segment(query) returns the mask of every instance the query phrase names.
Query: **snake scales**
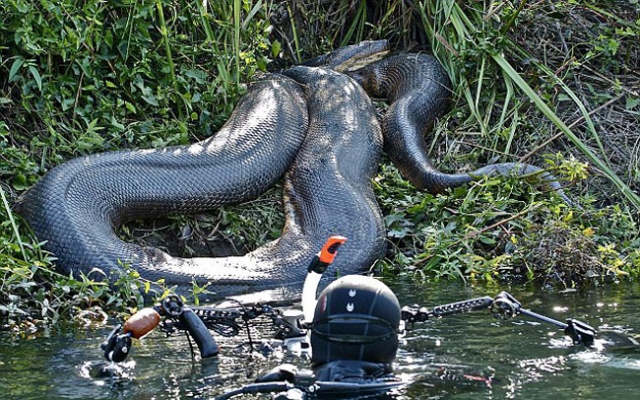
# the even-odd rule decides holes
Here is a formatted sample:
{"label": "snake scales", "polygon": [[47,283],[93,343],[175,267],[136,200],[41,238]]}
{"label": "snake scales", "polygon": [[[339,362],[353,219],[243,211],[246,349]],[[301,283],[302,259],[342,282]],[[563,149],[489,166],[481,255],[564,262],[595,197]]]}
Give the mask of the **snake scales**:
{"label": "snake scales", "polygon": [[[471,181],[477,176],[516,170],[525,174],[538,168],[513,164],[490,165],[468,174],[447,175],[434,169],[428,159],[423,134],[436,118],[448,110],[451,85],[446,73],[433,57],[425,54],[403,54],[389,57],[349,73],[336,72],[346,61],[383,52],[386,42],[367,42],[340,50],[279,74],[271,74],[252,84],[227,122],[217,134],[201,142],[162,149],[108,152],[74,159],[53,169],[19,199],[15,209],[29,222],[36,235],[57,258],[57,267],[66,273],[86,274],[99,267],[109,278],[125,264],[135,268],[143,278],[153,281],[164,279],[166,284],[189,287],[194,281],[200,285],[209,283],[216,297],[262,290],[277,290],[283,297],[299,290],[311,256],[320,249],[328,236],[338,234],[349,237],[328,273],[352,274],[367,270],[385,251],[385,233],[381,215],[370,183],[376,172],[383,147],[405,176],[419,188],[436,192]],[[157,249],[124,242],[115,233],[116,227],[130,220],[169,214],[196,213],[226,204],[243,202],[262,193],[284,175],[285,227],[280,238],[243,256],[211,258],[175,258]],[[392,105],[380,124],[364,87],[371,96],[387,98]]]}

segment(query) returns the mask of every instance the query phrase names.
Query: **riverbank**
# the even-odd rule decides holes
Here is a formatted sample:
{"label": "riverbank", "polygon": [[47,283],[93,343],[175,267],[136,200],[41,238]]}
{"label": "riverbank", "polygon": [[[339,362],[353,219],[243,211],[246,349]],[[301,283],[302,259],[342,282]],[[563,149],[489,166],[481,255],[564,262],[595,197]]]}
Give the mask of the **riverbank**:
{"label": "riverbank", "polygon": [[[89,279],[77,280],[56,273],[52,255],[46,254],[12,207],[18,196],[56,165],[77,156],[125,148],[147,148],[189,143],[208,137],[222,125],[256,72],[282,68],[343,45],[367,39],[390,38],[395,51],[431,51],[448,70],[456,89],[454,107],[428,137],[431,159],[444,171],[466,171],[491,162],[524,161],[546,167],[562,179],[566,192],[584,208],[571,208],[539,185],[512,179],[488,179],[437,197],[417,191],[385,160],[374,183],[388,229],[389,253],[378,265],[378,274],[408,274],[426,280],[533,280],[561,288],[595,284],[636,277],[640,267],[638,223],[638,120],[640,115],[639,6],[626,2],[593,2],[588,5],[521,2],[519,8],[480,2],[462,6],[453,1],[416,2],[411,6],[402,1],[282,2],[275,3],[230,1],[187,4],[161,0],[116,6],[89,0],[80,8],[70,0],[55,4],[11,2],[0,6],[0,192],[3,201],[0,210],[0,312],[17,331],[74,317],[93,306],[123,312],[142,303],[137,289],[144,286],[133,272],[124,275],[117,291]],[[182,216],[129,224],[120,231],[125,239],[163,246],[176,255],[222,255],[254,248],[278,237],[283,224],[278,187],[253,202],[192,217]]]}

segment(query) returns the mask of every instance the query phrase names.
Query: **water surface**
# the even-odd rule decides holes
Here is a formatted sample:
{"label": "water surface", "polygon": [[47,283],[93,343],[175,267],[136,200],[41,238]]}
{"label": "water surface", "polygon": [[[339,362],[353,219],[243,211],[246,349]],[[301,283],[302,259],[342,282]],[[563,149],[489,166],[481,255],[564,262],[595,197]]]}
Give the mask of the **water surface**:
{"label": "water surface", "polygon": [[[428,321],[411,326],[403,339],[395,366],[396,373],[413,383],[387,396],[396,399],[523,399],[632,398],[640,395],[640,351],[635,348],[618,348],[600,351],[573,345],[558,328],[522,315],[508,321],[495,320],[486,310]],[[269,355],[249,354],[245,336],[227,339],[216,336],[223,352],[218,359],[201,360],[192,358],[187,340],[183,336],[169,337],[158,331],[135,343],[133,352],[125,363],[115,366],[105,363],[99,345],[116,321],[107,324],[72,330],[46,332],[29,339],[16,338],[0,332],[0,399],[152,399],[211,398],[228,390],[253,381],[256,377],[283,362],[293,363],[304,369],[307,360],[279,353]],[[627,283],[573,292],[560,292],[520,286],[474,286],[448,282],[424,286],[419,290],[409,283],[390,283],[402,305],[417,303],[427,307],[487,295],[493,297],[504,289],[514,295],[526,308],[562,321],[573,316],[599,329],[633,335],[640,329],[640,285]],[[266,327],[253,332],[254,339],[271,331]]]}

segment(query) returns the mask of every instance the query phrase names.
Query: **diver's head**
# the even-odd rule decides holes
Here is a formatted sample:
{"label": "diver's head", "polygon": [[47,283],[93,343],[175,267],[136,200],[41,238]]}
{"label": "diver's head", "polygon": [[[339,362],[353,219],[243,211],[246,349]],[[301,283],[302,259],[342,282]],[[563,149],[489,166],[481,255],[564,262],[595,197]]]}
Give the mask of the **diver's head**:
{"label": "diver's head", "polygon": [[391,364],[395,358],[398,347],[398,331],[401,318],[400,305],[395,295],[385,284],[371,277],[355,275],[349,275],[336,280],[326,287],[319,296],[315,311],[311,333],[312,365],[316,367],[331,361],[344,360],[352,360]]}

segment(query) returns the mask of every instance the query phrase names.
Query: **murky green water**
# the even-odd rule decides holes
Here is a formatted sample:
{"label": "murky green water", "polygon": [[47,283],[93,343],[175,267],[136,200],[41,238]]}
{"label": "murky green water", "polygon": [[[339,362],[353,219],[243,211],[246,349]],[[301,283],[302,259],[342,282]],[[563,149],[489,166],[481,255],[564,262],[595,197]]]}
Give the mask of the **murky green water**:
{"label": "murky green water", "polygon": [[[485,311],[453,316],[418,324],[406,333],[395,367],[396,372],[413,383],[389,396],[398,399],[573,399],[577,398],[594,399],[636,398],[640,393],[640,350],[633,348],[598,351],[572,346],[557,328],[523,316],[507,321],[496,321]],[[186,339],[182,336],[167,338],[160,332],[155,332],[134,346],[134,351],[126,362],[117,367],[115,375],[99,375],[105,364],[99,345],[111,326],[95,326],[73,332],[44,334],[30,340],[13,338],[0,333],[0,399],[140,399],[209,398],[251,381],[274,366],[286,361],[304,367],[306,360],[278,355],[249,357],[243,338],[218,339],[223,351],[219,358],[210,360],[192,360]],[[520,287],[472,287],[459,284],[443,283],[418,292],[409,284],[391,284],[402,304],[418,303],[427,307],[484,295],[494,296],[503,289],[509,291],[527,308],[559,320],[576,317],[601,330],[614,330],[636,335],[640,327],[640,284],[612,285],[583,292],[561,293]],[[463,376],[492,376],[491,384],[461,378]],[[446,371],[448,379],[439,379]]]}

